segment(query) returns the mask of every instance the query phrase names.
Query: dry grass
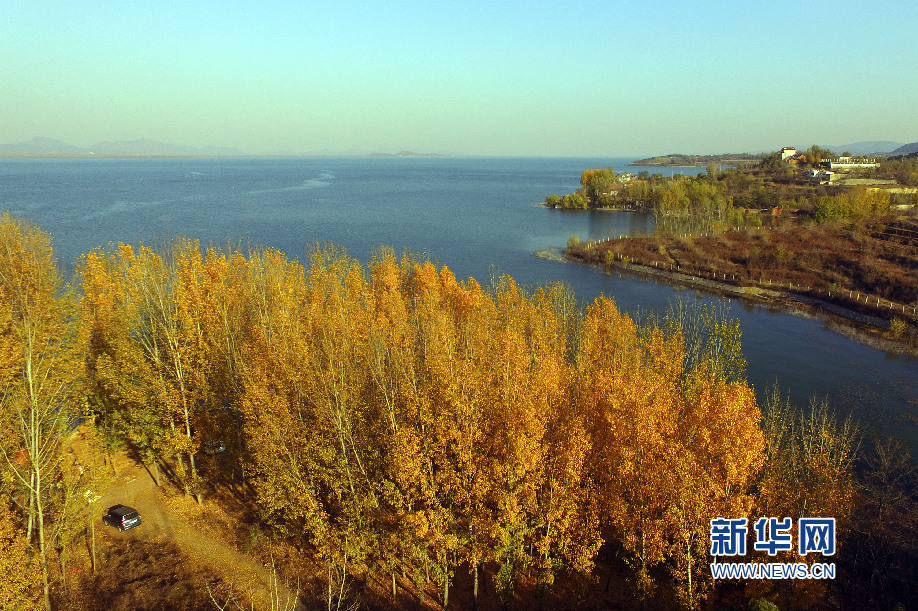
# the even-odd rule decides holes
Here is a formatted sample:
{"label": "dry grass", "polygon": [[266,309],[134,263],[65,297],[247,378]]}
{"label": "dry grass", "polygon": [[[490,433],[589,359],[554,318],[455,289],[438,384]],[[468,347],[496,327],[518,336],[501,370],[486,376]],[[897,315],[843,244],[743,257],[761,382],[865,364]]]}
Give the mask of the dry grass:
{"label": "dry grass", "polygon": [[194,498],[187,496],[173,489],[167,489],[168,497],[164,500],[170,510],[198,530],[204,533],[209,537],[243,553],[247,552],[251,537],[249,525],[255,523],[255,518],[251,514],[251,509],[234,496],[224,489],[204,496],[203,504],[198,504]]}
{"label": "dry grass", "polygon": [[[708,237],[636,237],[602,243],[590,252],[585,244],[574,250],[573,255],[591,262],[602,261],[607,250],[644,264],[677,265],[689,273],[723,273],[738,284],[792,284],[820,291],[856,292],[918,307],[918,220],[901,218],[866,221],[828,226],[808,226],[787,222],[776,228],[727,233]],[[913,235],[915,239],[902,238],[898,234]]]}
{"label": "dry grass", "polygon": [[114,611],[153,610],[184,610],[213,608],[207,589],[208,585],[219,594],[225,587],[209,565],[190,559],[175,543],[164,538],[148,538],[133,536],[129,533],[104,534],[99,570],[95,574],[85,571],[80,573],[66,600],[61,602],[60,608],[88,611],[102,609]]}

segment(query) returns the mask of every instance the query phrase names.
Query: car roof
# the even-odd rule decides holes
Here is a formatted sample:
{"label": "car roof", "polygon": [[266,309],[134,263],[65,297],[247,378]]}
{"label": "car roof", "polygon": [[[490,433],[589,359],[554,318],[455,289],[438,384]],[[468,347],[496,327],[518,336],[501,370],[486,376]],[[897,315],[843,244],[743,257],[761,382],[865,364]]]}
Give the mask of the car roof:
{"label": "car roof", "polygon": [[122,505],[115,505],[109,509],[109,514],[116,514],[124,516],[131,516],[139,514],[135,509]]}

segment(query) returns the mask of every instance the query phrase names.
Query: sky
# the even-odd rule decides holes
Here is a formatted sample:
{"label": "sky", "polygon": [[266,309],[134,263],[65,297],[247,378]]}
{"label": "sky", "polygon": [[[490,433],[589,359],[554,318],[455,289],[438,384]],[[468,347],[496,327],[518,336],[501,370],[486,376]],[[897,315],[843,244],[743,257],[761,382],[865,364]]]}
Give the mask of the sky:
{"label": "sky", "polygon": [[14,143],[41,135],[85,147],[100,141],[145,138],[186,145],[233,147],[250,154],[413,151],[471,155],[528,156],[616,156],[691,153],[761,152],[787,146],[833,145],[869,140],[918,141],[918,3],[909,1],[757,2],[436,0],[287,1],[181,0],[0,0],[0,143]]}

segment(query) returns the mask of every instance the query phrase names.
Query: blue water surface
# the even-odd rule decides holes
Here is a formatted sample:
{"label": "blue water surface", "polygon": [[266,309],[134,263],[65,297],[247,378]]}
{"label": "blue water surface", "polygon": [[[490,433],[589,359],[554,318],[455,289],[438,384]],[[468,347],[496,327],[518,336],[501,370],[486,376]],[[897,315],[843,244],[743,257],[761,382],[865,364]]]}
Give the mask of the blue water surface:
{"label": "blue water surface", "polygon": [[[627,212],[550,210],[537,206],[550,193],[564,194],[577,188],[583,168],[606,167],[636,172],[642,168],[626,167],[630,159],[378,158],[247,158],[235,159],[0,159],[0,208],[36,223],[53,235],[56,254],[69,271],[82,253],[117,242],[151,242],[185,234],[207,243],[273,247],[302,260],[312,244],[330,241],[346,247],[351,255],[365,261],[380,244],[419,252],[450,267],[460,277],[474,276],[484,283],[495,270],[513,275],[520,283],[535,285],[562,280],[571,284],[583,301],[602,293],[613,296],[624,310],[659,309],[676,297],[709,302],[714,297],[648,279],[619,274],[605,275],[590,267],[555,263],[532,256],[536,249],[564,246],[571,234],[586,239],[650,233],[654,222],[648,215]],[[871,431],[896,434],[918,449],[918,360],[893,356],[857,343],[831,331],[821,317],[806,318],[736,301],[731,312],[741,320],[749,378],[760,398],[775,381],[800,404],[812,397],[827,398],[840,415],[854,414]],[[662,173],[698,173],[699,168],[666,169]]]}

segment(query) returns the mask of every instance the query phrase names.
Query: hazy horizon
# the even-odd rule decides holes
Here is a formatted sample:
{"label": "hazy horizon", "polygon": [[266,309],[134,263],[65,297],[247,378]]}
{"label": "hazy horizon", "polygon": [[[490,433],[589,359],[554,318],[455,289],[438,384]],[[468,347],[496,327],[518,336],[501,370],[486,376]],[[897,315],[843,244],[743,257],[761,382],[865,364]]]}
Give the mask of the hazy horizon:
{"label": "hazy horizon", "polygon": [[[159,141],[147,138],[131,140],[99,141],[85,147],[43,136],[38,136],[17,143],[0,142],[0,158],[59,157],[97,157],[101,158],[124,157],[213,157],[218,158],[251,157],[433,157],[478,158],[482,157],[509,158],[582,158],[637,159],[671,155],[713,155],[746,154],[753,155],[766,154],[775,150],[756,150],[704,152],[686,150],[638,154],[594,155],[573,154],[565,155],[536,154],[532,155],[459,153],[448,151],[418,151],[405,149],[393,150],[361,150],[275,151],[257,153],[225,147],[206,145],[195,147],[181,143]],[[865,141],[857,143],[812,143],[840,154],[855,145],[872,145],[868,151],[855,150],[854,154],[880,154],[887,153],[907,143],[896,143],[889,141]],[[67,146],[78,146],[83,151],[27,151],[14,149],[17,145],[50,146],[49,140]],[[163,145],[174,150],[166,151],[153,147],[152,151],[142,149],[144,145]],[[112,150],[112,145],[138,145],[138,149]],[[889,146],[879,149],[874,145],[888,142]],[[812,145],[796,147],[802,151]],[[107,149],[96,149],[100,145],[107,145]]]}
{"label": "hazy horizon", "polygon": [[311,6],[289,0],[250,4],[213,2],[100,5],[86,0],[76,0],[52,9],[46,4],[9,0],[0,9],[0,117],[0,143],[14,143],[44,136],[85,148],[102,141],[146,139],[196,147],[230,147],[251,155],[410,151],[461,156],[636,157],[671,153],[708,154],[769,151],[788,145],[803,147],[880,140],[908,143],[918,140],[918,117],[903,107],[918,97],[918,82],[909,78],[918,47],[910,24],[918,22],[918,5],[879,1],[855,15],[836,3],[770,3],[766,9],[709,3],[645,2],[588,2],[572,9],[552,3],[470,3],[442,5],[406,0],[391,2],[343,2]]}

